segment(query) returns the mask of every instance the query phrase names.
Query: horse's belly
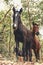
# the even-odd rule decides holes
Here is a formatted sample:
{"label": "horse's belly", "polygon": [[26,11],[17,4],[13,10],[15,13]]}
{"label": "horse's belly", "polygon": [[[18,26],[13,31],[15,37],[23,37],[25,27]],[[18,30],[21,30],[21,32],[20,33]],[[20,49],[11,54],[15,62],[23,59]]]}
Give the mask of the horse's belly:
{"label": "horse's belly", "polygon": [[23,42],[23,39],[21,37],[17,39],[20,40],[18,41]]}

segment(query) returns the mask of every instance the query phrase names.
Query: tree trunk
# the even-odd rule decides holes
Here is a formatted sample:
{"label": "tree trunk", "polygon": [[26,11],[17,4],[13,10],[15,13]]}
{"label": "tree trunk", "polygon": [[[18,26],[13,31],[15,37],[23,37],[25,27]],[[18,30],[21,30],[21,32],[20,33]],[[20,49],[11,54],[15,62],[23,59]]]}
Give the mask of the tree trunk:
{"label": "tree trunk", "polygon": [[32,29],[31,24],[30,14],[29,9],[29,0],[27,0],[28,6],[28,18],[30,27],[30,31]]}

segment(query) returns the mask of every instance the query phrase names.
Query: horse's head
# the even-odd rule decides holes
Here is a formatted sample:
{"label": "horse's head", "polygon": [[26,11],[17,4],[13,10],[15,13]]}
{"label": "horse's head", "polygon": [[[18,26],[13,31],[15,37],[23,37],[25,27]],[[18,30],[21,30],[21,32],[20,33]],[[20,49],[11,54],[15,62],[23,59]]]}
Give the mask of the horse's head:
{"label": "horse's head", "polygon": [[33,32],[37,35],[39,35],[39,27],[38,23],[33,23]]}
{"label": "horse's head", "polygon": [[21,20],[20,15],[22,11],[22,7],[20,10],[21,11],[16,11],[16,10],[13,6],[13,14],[14,12],[13,17],[13,25],[14,29],[18,29],[19,24]]}

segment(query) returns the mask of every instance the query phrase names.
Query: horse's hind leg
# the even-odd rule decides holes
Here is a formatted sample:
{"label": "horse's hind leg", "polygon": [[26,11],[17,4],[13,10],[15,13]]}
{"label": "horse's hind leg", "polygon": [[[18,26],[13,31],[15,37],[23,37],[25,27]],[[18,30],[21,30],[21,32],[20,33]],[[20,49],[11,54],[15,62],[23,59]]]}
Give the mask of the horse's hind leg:
{"label": "horse's hind leg", "polygon": [[23,47],[22,49],[22,53],[23,59],[25,62],[26,54],[26,50],[25,52]]}
{"label": "horse's hind leg", "polygon": [[29,49],[29,61],[32,61],[32,49]]}

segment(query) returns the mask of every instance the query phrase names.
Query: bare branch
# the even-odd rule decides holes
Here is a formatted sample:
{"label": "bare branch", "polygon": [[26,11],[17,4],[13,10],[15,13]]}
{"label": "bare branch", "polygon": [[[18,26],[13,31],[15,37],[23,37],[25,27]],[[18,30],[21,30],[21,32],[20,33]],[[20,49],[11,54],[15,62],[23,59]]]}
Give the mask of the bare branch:
{"label": "bare branch", "polygon": [[0,24],[3,20],[4,22],[4,20],[9,12],[10,12],[11,8],[6,12],[6,13],[3,18],[0,22]]}

